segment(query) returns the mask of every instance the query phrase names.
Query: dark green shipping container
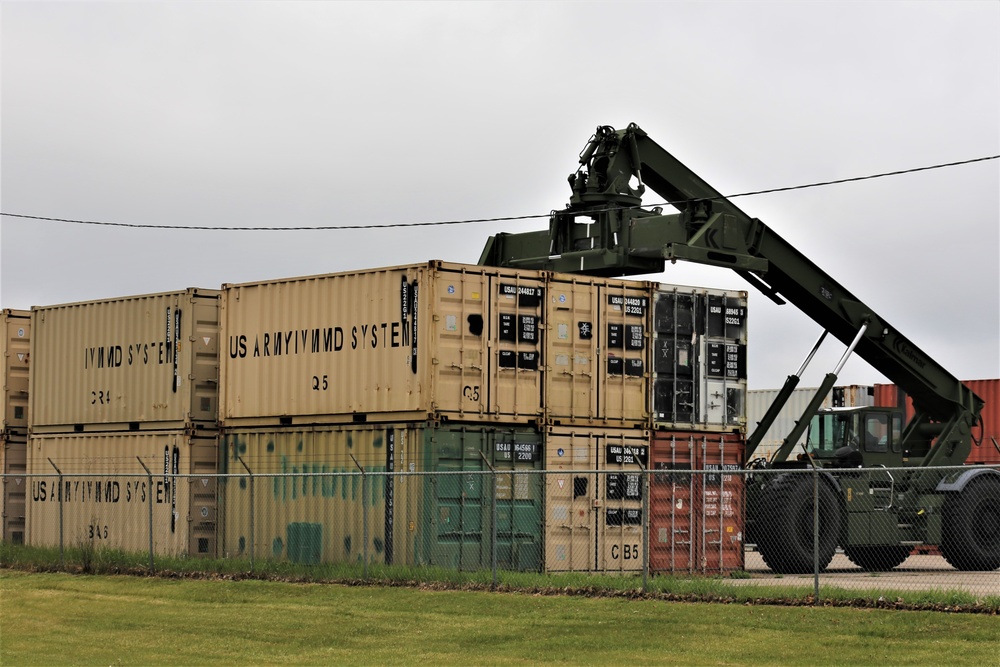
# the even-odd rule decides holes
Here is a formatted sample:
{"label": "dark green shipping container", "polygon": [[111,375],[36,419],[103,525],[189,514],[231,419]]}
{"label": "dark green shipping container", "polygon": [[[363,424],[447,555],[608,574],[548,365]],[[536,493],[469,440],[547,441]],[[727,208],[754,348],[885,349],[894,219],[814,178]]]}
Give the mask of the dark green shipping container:
{"label": "dark green shipping container", "polygon": [[541,571],[543,550],[542,539],[544,487],[542,437],[535,429],[473,426],[444,426],[424,429],[424,469],[442,474],[426,476],[424,512],[430,530],[424,531],[425,542],[422,550],[429,564],[457,570],[486,570],[492,568],[493,524],[492,497],[496,497],[496,556],[498,569],[521,571]]}

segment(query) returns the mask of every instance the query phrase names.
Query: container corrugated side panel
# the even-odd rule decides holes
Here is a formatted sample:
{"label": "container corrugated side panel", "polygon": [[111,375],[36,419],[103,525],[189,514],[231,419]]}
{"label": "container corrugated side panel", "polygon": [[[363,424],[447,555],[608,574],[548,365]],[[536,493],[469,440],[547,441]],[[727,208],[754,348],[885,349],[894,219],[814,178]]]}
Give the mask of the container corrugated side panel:
{"label": "container corrugated side panel", "polygon": [[370,475],[363,483],[358,463],[368,472],[417,472],[422,465],[423,425],[402,424],[398,425],[325,425],[302,428],[227,429],[221,443],[222,469],[228,476],[220,487],[221,522],[220,551],[226,557],[250,557],[309,563],[359,562],[366,551],[364,528],[366,513],[369,527],[367,549],[369,563],[412,564],[418,561],[417,547],[422,539],[419,506],[424,480],[419,476]]}
{"label": "container corrugated side panel", "polygon": [[646,427],[649,421],[648,376],[649,360],[648,315],[650,294],[648,284],[551,273],[547,284],[545,357],[547,373],[545,395],[547,421],[553,425],[590,425],[602,427]]}
{"label": "container corrugated side panel", "polygon": [[[89,545],[138,553],[149,552],[149,508],[153,508],[153,552],[159,556],[216,556],[216,474],[218,457],[218,438],[203,431],[194,438],[184,431],[145,431],[141,432],[30,435],[27,464],[30,487],[26,510],[26,543],[35,546],[59,546],[60,503],[63,507],[64,545],[74,547]],[[57,471],[62,473],[62,486]],[[150,478],[142,464],[150,470]]]}
{"label": "container corrugated side panel", "polygon": [[[818,389],[816,388],[796,388],[772,425],[765,434],[752,457],[770,459],[780,448],[784,439],[792,430]],[[876,399],[879,395],[879,384],[874,387],[863,385],[850,385],[841,387],[834,387],[821,404],[821,408],[830,408],[839,403],[839,407],[863,407],[877,404]],[[748,432],[752,434],[780,391],[776,389],[748,391],[747,408]],[[797,445],[803,445],[807,435],[804,431]],[[796,450],[793,455],[800,452]]]}
{"label": "container corrugated side panel", "polygon": [[[275,425],[278,418],[287,417],[294,423],[324,420],[324,416],[342,416],[348,422],[355,413],[413,414],[418,419],[430,410],[429,361],[423,353],[428,347],[428,322],[420,315],[421,287],[426,288],[426,270],[418,265],[355,273],[305,277],[269,282],[224,286],[223,326],[228,348],[222,359],[222,424],[232,426],[263,419],[263,423]],[[417,291],[417,311],[413,307],[413,289]]]}
{"label": "container corrugated side panel", "polygon": [[3,392],[2,421],[0,431],[13,430],[23,433],[27,433],[29,400],[29,363],[31,322],[29,311],[5,309],[0,312],[0,317],[3,336],[0,342],[0,358],[3,364],[3,377],[0,386]]}
{"label": "container corrugated side panel", "polygon": [[905,396],[901,396],[901,392],[895,384],[874,384],[874,405],[881,407],[900,407],[900,401],[905,402]]}
{"label": "container corrugated side panel", "polygon": [[[966,463],[993,464],[1000,464],[1000,379],[964,380],[964,384],[986,402],[981,413],[982,419],[982,443],[978,446],[974,445]],[[980,438],[979,427],[973,427],[973,437]]]}
{"label": "container corrugated side panel", "polygon": [[217,420],[218,290],[191,289],[183,291],[33,308],[32,318],[31,367],[31,429],[35,433],[110,430],[178,428],[200,421],[212,428]]}
{"label": "container corrugated side panel", "polygon": [[[966,462],[972,464],[1000,464],[1000,379],[982,379],[978,380],[966,380],[962,383],[985,401],[981,414],[982,418],[982,430],[979,426],[973,427],[973,437],[978,440],[982,436],[980,445],[973,445]],[[914,412],[912,401],[895,384],[875,384],[875,405],[885,407],[901,407],[900,402],[905,399],[906,419],[912,419]]]}
{"label": "container corrugated side panel", "polygon": [[661,429],[704,430],[716,432],[743,432],[747,427],[747,381],[746,362],[748,297],[746,292],[661,284],[653,288],[652,325],[652,357],[651,408],[653,427]]}
{"label": "container corrugated side panel", "polygon": [[0,434],[0,470],[4,475],[0,497],[0,540],[9,543],[24,544],[27,481],[25,477],[27,470],[27,435],[9,432]]}

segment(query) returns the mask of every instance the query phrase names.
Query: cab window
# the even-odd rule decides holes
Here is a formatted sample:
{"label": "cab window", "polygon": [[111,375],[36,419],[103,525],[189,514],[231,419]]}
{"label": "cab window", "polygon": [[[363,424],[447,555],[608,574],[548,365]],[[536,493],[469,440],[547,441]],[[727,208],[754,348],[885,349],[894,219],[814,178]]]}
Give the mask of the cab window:
{"label": "cab window", "polygon": [[889,444],[889,432],[888,415],[875,413],[865,415],[865,428],[863,434],[865,451],[872,452],[887,452]]}

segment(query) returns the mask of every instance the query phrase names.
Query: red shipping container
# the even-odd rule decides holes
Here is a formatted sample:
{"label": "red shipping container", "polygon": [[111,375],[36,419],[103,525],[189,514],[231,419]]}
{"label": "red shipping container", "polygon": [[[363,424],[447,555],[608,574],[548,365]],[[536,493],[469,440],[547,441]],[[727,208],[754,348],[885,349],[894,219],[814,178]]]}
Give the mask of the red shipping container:
{"label": "red shipping container", "polygon": [[[982,427],[973,427],[973,438],[979,445],[974,444],[966,462],[968,464],[1000,464],[1000,379],[989,379],[985,380],[967,380],[962,383],[986,402],[981,413]],[[914,408],[911,400],[893,384],[875,384],[875,405],[882,407],[897,407],[905,400],[907,421],[914,416]]]}
{"label": "red shipping container", "polygon": [[731,473],[742,469],[745,452],[745,439],[732,434],[714,434],[671,431],[658,431],[653,434],[650,450],[650,464],[653,471],[650,494],[650,567],[652,571],[664,573],[718,573],[744,569],[744,518],[745,476]]}

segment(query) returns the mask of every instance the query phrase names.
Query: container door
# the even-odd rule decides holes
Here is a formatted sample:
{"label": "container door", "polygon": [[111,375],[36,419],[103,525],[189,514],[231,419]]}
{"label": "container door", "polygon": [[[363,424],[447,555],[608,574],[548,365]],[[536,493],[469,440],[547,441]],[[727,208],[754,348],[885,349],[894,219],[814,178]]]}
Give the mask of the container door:
{"label": "container door", "polygon": [[700,410],[706,425],[721,427],[737,427],[745,425],[746,367],[746,299],[724,295],[707,295],[705,299],[704,315],[705,319],[701,355],[704,360],[704,385],[700,393]]}
{"label": "container door", "polygon": [[700,477],[699,517],[700,527],[700,571],[707,573],[717,573],[744,569],[744,519],[745,476],[731,473],[741,469],[745,448],[743,441],[736,438],[723,436],[707,436],[702,439],[700,447],[696,453],[699,469],[709,471]]}
{"label": "container door", "polygon": [[218,513],[217,500],[218,438],[192,438],[189,448],[190,454],[189,472],[192,476],[178,480],[178,486],[188,485],[190,494],[188,523],[189,529],[189,555],[215,558],[217,554],[217,535]]}
{"label": "container door", "polygon": [[493,465],[496,471],[497,561],[498,568],[516,571],[540,571],[542,564],[542,534],[544,478],[541,469],[543,464],[541,435],[533,430],[504,430],[493,433]]}
{"label": "container door", "polygon": [[3,402],[0,429],[20,429],[25,433],[28,425],[28,408],[30,333],[31,320],[26,312],[22,317],[10,311],[0,311],[0,317],[5,330],[1,332],[4,336],[0,343],[0,364],[4,364],[4,378],[0,392],[0,398]]}
{"label": "container door", "polygon": [[480,452],[485,450],[486,433],[479,429],[462,429],[428,428],[426,450],[429,458],[427,470],[437,473],[427,477],[425,509],[428,527],[425,545],[426,562],[432,565],[461,570],[475,570],[490,566],[491,560],[487,542],[484,538],[484,528],[488,527],[489,498],[483,491],[489,488],[487,476],[481,473],[485,468]]}
{"label": "container door", "polygon": [[191,419],[213,422],[219,421],[219,367],[220,299],[213,294],[209,296],[191,296],[190,303],[193,311],[190,324],[191,332],[189,345],[191,349],[190,354],[192,379],[191,404]]}
{"label": "container door", "polygon": [[591,421],[598,417],[597,393],[597,374],[604,372],[599,366],[598,353],[602,336],[598,318],[597,289],[589,283],[551,281],[549,285],[546,314],[547,330],[547,373],[545,397],[549,417],[553,424]]}
{"label": "container door", "polygon": [[0,472],[10,476],[4,478],[2,486],[2,496],[0,496],[0,515],[2,522],[0,537],[5,542],[12,544],[24,544],[27,481],[24,475],[27,471],[27,449],[26,436],[13,436],[8,439],[0,438]]}
{"label": "container door", "polygon": [[653,437],[651,454],[653,474],[651,483],[650,518],[650,569],[655,572],[664,573],[691,572],[695,570],[695,528],[694,515],[695,477],[691,472],[694,468],[696,440],[692,434],[680,433],[656,432]]}
{"label": "container door", "polygon": [[646,290],[620,285],[608,285],[600,288],[599,303],[601,310],[600,332],[604,337],[601,345],[599,401],[599,416],[608,423],[621,424],[645,422],[649,414],[647,386],[649,349],[648,330],[649,295]]}
{"label": "container door", "polygon": [[559,431],[550,428],[545,439],[546,481],[546,516],[545,571],[596,571],[596,448],[593,437],[587,432]]}
{"label": "container door", "polygon": [[627,432],[603,434],[598,441],[598,465],[602,473],[598,478],[598,494],[600,509],[598,516],[598,570],[604,572],[621,572],[641,570],[644,537],[642,528],[643,520],[643,470],[649,466],[649,446],[648,435],[635,436]]}
{"label": "container door", "polygon": [[496,415],[512,417],[516,419],[538,420],[542,415],[542,379],[545,361],[543,354],[543,329],[544,289],[540,280],[521,278],[517,276],[500,276],[492,278],[492,308],[490,328],[490,339],[493,345],[491,356],[491,381],[488,387],[484,387],[490,412]]}
{"label": "container door", "polygon": [[698,420],[697,372],[699,356],[695,328],[696,296],[670,291],[658,291],[655,298],[653,322],[654,331],[653,352],[653,422],[670,424],[691,424]]}
{"label": "container door", "polygon": [[[434,272],[433,301],[424,309],[418,304],[419,312],[430,318],[429,327],[435,338],[432,349],[434,382],[433,402],[435,410],[458,413],[458,418],[479,418],[489,413],[488,397],[487,340],[489,336],[487,305],[489,284],[484,274],[441,270]],[[414,346],[424,347],[418,340]],[[418,291],[416,298],[423,300]]]}

